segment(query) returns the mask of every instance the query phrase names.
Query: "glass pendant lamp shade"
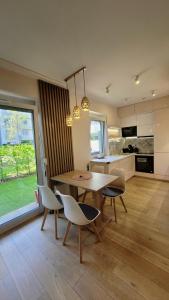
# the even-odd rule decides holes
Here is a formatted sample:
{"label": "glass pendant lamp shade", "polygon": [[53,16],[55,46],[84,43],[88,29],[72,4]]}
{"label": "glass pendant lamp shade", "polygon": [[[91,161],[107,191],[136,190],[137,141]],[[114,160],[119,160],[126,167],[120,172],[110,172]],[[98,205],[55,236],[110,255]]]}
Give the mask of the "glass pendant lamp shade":
{"label": "glass pendant lamp shade", "polygon": [[66,125],[69,127],[71,127],[73,122],[72,116],[71,115],[67,115],[66,118]]}
{"label": "glass pendant lamp shade", "polygon": [[80,119],[80,107],[76,105],[75,107],[74,105],[73,112],[73,118],[76,119]]}
{"label": "glass pendant lamp shade", "polygon": [[85,111],[89,111],[90,103],[89,104],[89,100],[85,95],[82,99],[81,104],[82,110]]}
{"label": "glass pendant lamp shade", "polygon": [[86,90],[85,81],[84,68],[83,71],[83,76],[84,90],[84,97],[82,99],[81,103],[81,107],[83,111],[89,111],[90,104],[89,100],[86,95]]}

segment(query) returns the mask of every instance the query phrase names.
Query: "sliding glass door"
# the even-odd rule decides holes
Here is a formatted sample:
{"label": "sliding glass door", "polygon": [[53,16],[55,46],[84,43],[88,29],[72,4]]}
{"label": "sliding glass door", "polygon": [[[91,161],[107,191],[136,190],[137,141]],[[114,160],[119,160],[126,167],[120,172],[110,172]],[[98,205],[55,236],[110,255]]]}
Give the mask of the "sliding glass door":
{"label": "sliding glass door", "polygon": [[39,207],[35,196],[35,191],[37,188],[37,179],[36,156],[35,138],[34,129],[34,115],[32,110],[17,108],[6,107],[0,106],[0,225],[4,222],[9,221]]}

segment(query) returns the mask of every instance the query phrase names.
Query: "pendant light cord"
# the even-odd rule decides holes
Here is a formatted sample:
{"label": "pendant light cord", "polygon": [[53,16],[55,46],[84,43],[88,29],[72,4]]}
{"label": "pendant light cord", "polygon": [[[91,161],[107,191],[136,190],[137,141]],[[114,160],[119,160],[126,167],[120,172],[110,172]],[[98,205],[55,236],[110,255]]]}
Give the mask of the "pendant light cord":
{"label": "pendant light cord", "polygon": [[84,68],[83,70],[83,74],[84,88],[84,95],[86,98],[86,88],[85,81]]}
{"label": "pendant light cord", "polygon": [[74,81],[75,95],[76,105],[77,107],[77,98],[76,87],[76,83],[75,74],[74,77]]}

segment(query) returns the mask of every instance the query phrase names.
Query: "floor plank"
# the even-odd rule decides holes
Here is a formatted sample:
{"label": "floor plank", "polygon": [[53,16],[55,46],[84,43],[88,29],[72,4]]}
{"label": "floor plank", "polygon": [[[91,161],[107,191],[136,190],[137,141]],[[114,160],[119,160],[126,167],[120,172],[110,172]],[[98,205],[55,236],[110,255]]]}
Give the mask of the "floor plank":
{"label": "floor plank", "polygon": [[[169,187],[169,183],[145,178],[135,177],[128,181],[124,198],[128,211],[126,215],[120,201],[116,201],[118,223],[111,222],[102,233],[102,243],[98,243],[94,235],[86,230],[82,232],[84,246],[83,250],[84,264],[79,264],[76,227],[73,225],[67,240],[67,245],[63,248],[62,240],[67,224],[65,220],[59,219],[58,227],[60,239],[55,241],[54,234],[54,215],[48,215],[44,230],[40,232],[41,217],[3,237],[0,242],[0,300],[43,300],[68,299],[75,300],[83,299],[88,300],[93,299],[144,300],[169,299]],[[110,205],[110,201],[106,201],[105,214],[113,215],[113,209]],[[87,194],[87,202],[92,203],[91,195]]]}

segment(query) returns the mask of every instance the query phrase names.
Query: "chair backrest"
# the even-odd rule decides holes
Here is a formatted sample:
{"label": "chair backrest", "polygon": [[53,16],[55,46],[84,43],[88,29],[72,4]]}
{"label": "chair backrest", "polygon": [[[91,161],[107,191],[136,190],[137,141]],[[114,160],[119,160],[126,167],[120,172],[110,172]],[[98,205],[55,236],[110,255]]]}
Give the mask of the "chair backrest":
{"label": "chair backrest", "polygon": [[64,212],[67,219],[71,222],[77,225],[85,225],[89,223],[89,220],[86,218],[78,204],[78,203],[73,197],[69,195],[65,195],[61,193],[59,192],[61,191],[56,190],[55,193],[60,196],[63,203],[64,208]]}
{"label": "chair backrest", "polygon": [[117,178],[116,180],[112,182],[112,186],[115,187],[120,188],[124,193],[125,189],[125,175],[123,170],[121,169],[112,169],[110,173],[112,175],[118,176],[118,180]]}
{"label": "chair backrest", "polygon": [[42,201],[43,206],[51,210],[57,210],[63,208],[63,204],[62,206],[61,204],[56,197],[52,190],[47,186],[38,186],[39,190],[41,195]]}

